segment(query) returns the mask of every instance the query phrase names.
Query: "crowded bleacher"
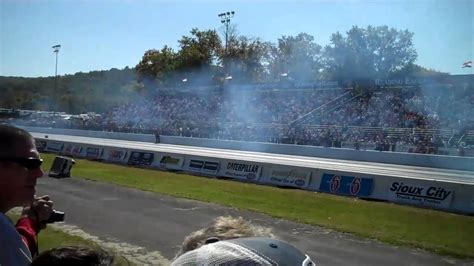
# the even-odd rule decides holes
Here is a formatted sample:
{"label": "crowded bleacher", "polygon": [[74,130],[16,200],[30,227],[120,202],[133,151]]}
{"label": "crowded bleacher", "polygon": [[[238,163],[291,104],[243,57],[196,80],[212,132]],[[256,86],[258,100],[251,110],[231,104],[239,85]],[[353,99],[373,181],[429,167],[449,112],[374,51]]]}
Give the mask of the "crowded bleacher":
{"label": "crowded bleacher", "polygon": [[324,87],[294,86],[290,88],[282,88],[275,84],[271,86],[254,85],[234,86],[221,90],[213,88],[169,92],[156,89],[155,96],[119,105],[101,114],[90,113],[78,115],[59,113],[26,111],[18,112],[15,116],[1,115],[2,119],[20,125],[138,133],[156,133],[161,135],[231,140],[268,142],[333,147],[350,147],[358,149],[373,149],[387,151],[403,151],[423,153],[440,153],[437,148],[470,148],[473,143],[474,127],[474,93],[470,85],[455,88],[448,86],[373,87],[363,88],[351,85]]}

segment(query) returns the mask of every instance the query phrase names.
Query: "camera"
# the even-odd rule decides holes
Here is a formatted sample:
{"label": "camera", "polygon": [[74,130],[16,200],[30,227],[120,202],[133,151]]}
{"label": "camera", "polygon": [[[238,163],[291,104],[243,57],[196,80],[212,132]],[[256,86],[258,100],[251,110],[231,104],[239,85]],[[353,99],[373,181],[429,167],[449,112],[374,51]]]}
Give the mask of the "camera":
{"label": "camera", "polygon": [[45,224],[51,223],[60,222],[64,221],[65,217],[65,212],[57,211],[58,210],[53,210],[53,211],[48,219],[44,221],[41,222]]}

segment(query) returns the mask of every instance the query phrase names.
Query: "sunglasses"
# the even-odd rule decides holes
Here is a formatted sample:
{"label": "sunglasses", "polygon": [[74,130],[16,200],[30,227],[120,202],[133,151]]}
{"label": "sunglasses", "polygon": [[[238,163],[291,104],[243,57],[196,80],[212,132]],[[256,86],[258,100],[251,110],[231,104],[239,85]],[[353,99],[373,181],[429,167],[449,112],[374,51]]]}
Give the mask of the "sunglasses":
{"label": "sunglasses", "polygon": [[34,157],[24,158],[10,158],[6,157],[8,158],[0,158],[0,161],[5,161],[14,162],[24,167],[29,170],[33,170],[37,169],[42,165],[43,161],[43,159],[33,158]]}

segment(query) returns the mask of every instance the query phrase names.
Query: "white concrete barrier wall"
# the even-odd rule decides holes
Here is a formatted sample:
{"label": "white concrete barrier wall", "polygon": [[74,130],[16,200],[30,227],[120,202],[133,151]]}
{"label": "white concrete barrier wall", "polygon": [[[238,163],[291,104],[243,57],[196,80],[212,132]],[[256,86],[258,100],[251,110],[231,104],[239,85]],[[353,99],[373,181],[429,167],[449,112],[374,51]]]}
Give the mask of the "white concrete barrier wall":
{"label": "white concrete barrier wall", "polygon": [[[338,148],[330,148],[294,145],[251,142],[232,141],[209,139],[189,138],[169,136],[160,136],[161,143],[180,145],[197,146],[205,147],[251,151],[295,155],[358,161],[364,161],[425,167],[474,171],[474,157],[463,157],[432,155],[390,152],[368,151],[358,151],[350,149]],[[33,132],[38,132],[46,134],[59,134],[100,138],[105,138],[147,142],[154,142],[156,138],[152,135],[108,132],[45,128],[23,127],[27,130]]]}
{"label": "white concrete barrier wall", "polygon": [[117,163],[168,170],[184,171],[189,173],[217,177],[224,177],[246,182],[251,182],[276,186],[291,187],[339,195],[380,200],[437,209],[466,214],[474,214],[474,185],[470,185],[430,180],[420,180],[390,176],[372,175],[293,166],[264,163],[257,163],[251,161],[204,157],[140,150],[99,146],[76,143],[64,143],[49,139],[37,139],[37,145],[46,151],[69,156],[101,160]]}

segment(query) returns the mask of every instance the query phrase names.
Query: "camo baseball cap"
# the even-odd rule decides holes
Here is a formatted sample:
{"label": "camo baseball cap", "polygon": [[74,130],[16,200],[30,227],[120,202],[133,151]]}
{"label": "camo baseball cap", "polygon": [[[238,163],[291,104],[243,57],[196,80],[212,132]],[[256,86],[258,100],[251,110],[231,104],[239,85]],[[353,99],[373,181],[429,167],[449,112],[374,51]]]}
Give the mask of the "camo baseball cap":
{"label": "camo baseball cap", "polygon": [[220,241],[204,245],[194,250],[188,252],[180,256],[172,262],[171,266],[184,265],[274,265],[295,265],[312,266],[316,265],[309,257],[290,244],[281,240],[257,237],[251,238],[239,238],[228,240]]}

